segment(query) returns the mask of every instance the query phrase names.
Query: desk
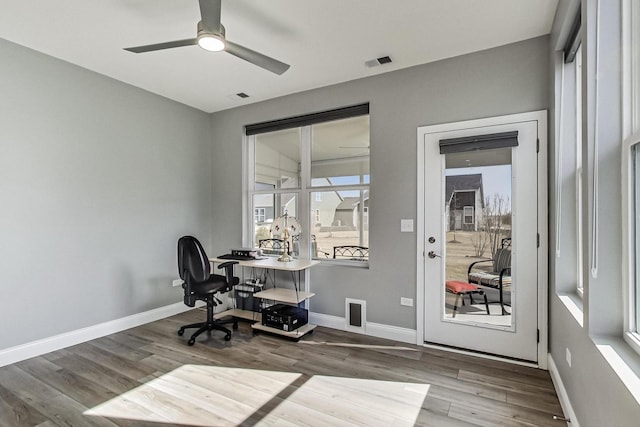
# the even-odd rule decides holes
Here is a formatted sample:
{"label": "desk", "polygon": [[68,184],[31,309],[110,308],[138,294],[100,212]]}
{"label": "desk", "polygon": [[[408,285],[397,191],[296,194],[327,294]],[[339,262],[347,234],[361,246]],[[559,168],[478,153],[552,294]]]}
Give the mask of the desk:
{"label": "desk", "polygon": [[[273,288],[263,290],[254,294],[254,297],[264,299],[294,304],[299,304],[315,295],[310,292],[306,292],[299,289],[301,273],[320,262],[316,260],[301,260],[297,259],[287,262],[277,261],[277,257],[269,257],[265,259],[253,260],[238,260],[238,265],[242,267],[255,268],[278,271],[290,271],[295,289],[281,288],[275,287],[275,278]],[[316,325],[308,323],[293,331],[288,332],[262,325],[261,313],[245,310],[237,309],[233,308],[217,314],[213,317],[218,318],[230,316],[256,321],[251,327],[255,330],[260,330],[284,336],[295,339],[299,339],[306,334],[312,332]],[[233,260],[217,258],[209,258],[210,263],[220,263]]]}
{"label": "desk", "polygon": [[304,260],[296,259],[286,262],[277,261],[277,257],[268,257],[263,259],[249,260],[237,260],[218,258],[210,258],[209,262],[220,263],[230,261],[236,261],[241,267],[250,267],[270,269],[284,271],[289,271],[298,272],[309,268],[321,262],[317,260]]}

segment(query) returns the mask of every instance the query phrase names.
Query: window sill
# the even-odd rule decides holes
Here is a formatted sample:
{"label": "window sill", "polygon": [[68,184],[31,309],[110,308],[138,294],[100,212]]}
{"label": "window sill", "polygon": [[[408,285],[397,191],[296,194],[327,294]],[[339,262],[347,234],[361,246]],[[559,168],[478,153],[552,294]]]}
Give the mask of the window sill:
{"label": "window sill", "polygon": [[557,295],[560,300],[569,312],[580,326],[580,327],[584,327],[583,301],[577,293],[558,293]]}
{"label": "window sill", "polygon": [[600,336],[596,336],[591,338],[605,360],[634,398],[639,405],[640,403],[640,354],[636,353],[621,337]]}
{"label": "window sill", "polygon": [[328,259],[324,258],[313,258],[314,261],[320,261],[319,265],[332,266],[341,266],[359,268],[364,268],[369,269],[369,262],[358,261],[342,260],[338,260],[331,258]]}

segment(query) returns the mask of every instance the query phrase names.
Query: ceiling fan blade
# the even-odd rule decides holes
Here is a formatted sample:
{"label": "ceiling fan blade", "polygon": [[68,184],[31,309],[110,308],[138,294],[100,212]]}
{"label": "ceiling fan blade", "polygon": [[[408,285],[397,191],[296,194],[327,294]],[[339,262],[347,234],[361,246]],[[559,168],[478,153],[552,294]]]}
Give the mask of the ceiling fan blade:
{"label": "ceiling fan blade", "polygon": [[193,45],[197,44],[197,40],[194,38],[190,39],[187,39],[175,41],[161,43],[149,45],[126,48],[123,49],[135,53],[141,53],[153,51],[173,48]]}
{"label": "ceiling fan blade", "polygon": [[199,4],[200,8],[202,25],[206,29],[214,32],[219,33],[221,28],[221,0],[199,0]]}
{"label": "ceiling fan blade", "polygon": [[227,40],[225,51],[235,56],[274,73],[280,75],[289,69],[290,65],[284,63],[272,58]]}

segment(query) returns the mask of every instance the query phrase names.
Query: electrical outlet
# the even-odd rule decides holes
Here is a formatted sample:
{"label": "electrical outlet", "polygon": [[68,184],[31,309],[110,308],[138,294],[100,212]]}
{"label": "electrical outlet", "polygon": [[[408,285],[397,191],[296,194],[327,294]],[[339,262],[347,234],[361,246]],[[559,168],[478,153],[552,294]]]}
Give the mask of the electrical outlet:
{"label": "electrical outlet", "polygon": [[401,305],[406,306],[412,307],[413,305],[413,299],[409,298],[401,297],[400,302]]}
{"label": "electrical outlet", "polygon": [[172,282],[172,286],[175,287],[180,286],[184,283],[182,279],[174,279]]}
{"label": "electrical outlet", "polygon": [[572,363],[571,358],[571,353],[569,349],[567,347],[566,350],[566,360],[569,367],[571,367]]}

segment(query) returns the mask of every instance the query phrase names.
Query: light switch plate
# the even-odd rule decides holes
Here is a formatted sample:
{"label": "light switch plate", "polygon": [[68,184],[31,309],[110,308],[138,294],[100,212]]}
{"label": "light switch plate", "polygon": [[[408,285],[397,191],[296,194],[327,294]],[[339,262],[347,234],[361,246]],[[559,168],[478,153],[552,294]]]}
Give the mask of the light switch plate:
{"label": "light switch plate", "polygon": [[401,297],[400,301],[401,305],[406,306],[412,307],[413,305],[413,299],[404,297]]}
{"label": "light switch plate", "polygon": [[413,232],[413,219],[401,219],[401,232]]}

